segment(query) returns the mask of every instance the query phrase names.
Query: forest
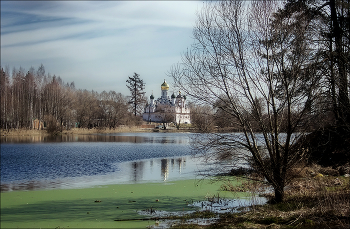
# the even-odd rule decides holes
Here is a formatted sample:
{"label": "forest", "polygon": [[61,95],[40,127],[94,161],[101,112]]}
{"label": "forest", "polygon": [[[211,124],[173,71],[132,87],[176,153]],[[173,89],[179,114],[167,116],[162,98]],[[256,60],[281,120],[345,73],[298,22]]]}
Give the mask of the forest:
{"label": "forest", "polygon": [[14,66],[11,73],[9,67],[1,68],[0,82],[1,104],[1,117],[0,128],[5,130],[16,129],[34,129],[34,120],[42,121],[42,125],[35,128],[43,128],[53,132],[73,128],[90,128],[94,127],[107,128],[114,128],[120,125],[135,125],[141,121],[138,116],[133,116],[129,104],[128,97],[114,91],[102,92],[91,91],[80,89],[76,89],[74,82],[67,83],[59,76],[46,74],[44,65],[42,63],[36,70],[33,66],[27,71],[21,67],[18,69]]}

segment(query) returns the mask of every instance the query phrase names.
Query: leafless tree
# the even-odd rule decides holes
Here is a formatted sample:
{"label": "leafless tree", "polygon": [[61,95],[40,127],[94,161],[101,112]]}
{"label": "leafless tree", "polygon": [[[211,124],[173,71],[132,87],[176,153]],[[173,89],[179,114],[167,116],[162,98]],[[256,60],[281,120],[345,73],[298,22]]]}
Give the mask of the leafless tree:
{"label": "leafless tree", "polygon": [[10,86],[9,75],[7,71],[2,68],[1,67],[0,76],[0,92],[1,108],[1,112],[0,110],[1,116],[1,127],[4,129],[8,129],[9,116],[8,111],[10,108],[9,98],[10,96],[9,92]]}
{"label": "leafless tree", "polygon": [[98,102],[97,98],[95,97],[96,95],[92,92],[85,90],[78,90],[76,94],[76,98],[74,107],[75,107],[78,126],[79,127],[87,128],[92,126],[94,122],[94,119],[99,115],[95,113],[99,109]]}
{"label": "leafless tree", "polygon": [[163,129],[164,129],[168,128],[166,126],[166,124],[170,123],[175,122],[175,117],[173,113],[163,111],[161,115],[162,115],[161,118],[161,122],[163,125]]}
{"label": "leafless tree", "polygon": [[212,132],[215,128],[214,112],[213,108],[209,105],[199,105],[191,104],[190,108],[191,110],[191,122],[192,124],[198,131],[203,132]]}
{"label": "leafless tree", "polygon": [[120,93],[116,93],[115,91],[111,91],[107,93],[108,92],[104,91],[99,95],[100,100],[100,104],[101,112],[99,119],[103,122],[102,126],[105,127],[114,128],[118,126],[118,125],[125,124],[126,122],[126,117],[128,114],[128,105],[127,98]]}
{"label": "leafless tree", "polygon": [[183,54],[182,62],[174,66],[169,73],[173,78],[177,86],[188,94],[193,99],[213,106],[220,102],[219,110],[238,122],[242,133],[214,134],[208,134],[206,138],[196,138],[195,145],[198,150],[205,153],[209,158],[231,160],[232,164],[236,166],[246,161],[259,172],[274,189],[276,203],[284,200],[284,188],[289,180],[289,171],[304,156],[303,151],[292,144],[301,136],[309,121],[307,117],[310,105],[314,102],[318,95],[318,85],[319,79],[311,66],[310,52],[314,49],[307,41],[307,21],[296,21],[297,14],[291,14],[283,19],[274,17],[274,13],[278,10],[279,1],[254,1],[250,2],[230,0],[205,3],[203,8],[198,14],[197,22],[193,32],[195,43]]}
{"label": "leafless tree", "polygon": [[[66,83],[58,76],[47,74],[45,72],[45,67],[41,64],[37,70],[32,67],[27,71],[23,68],[18,69],[14,67],[10,76],[8,65],[5,69],[1,68],[0,77],[1,108],[0,115],[0,128],[9,130],[12,128],[33,128],[33,119],[38,119],[41,123],[43,122],[48,131],[54,134],[64,130],[63,128],[69,129],[77,123],[79,127],[105,127],[114,128],[120,125],[138,125],[141,121],[139,117],[133,117],[129,111],[129,106],[127,97],[114,91],[98,93],[94,91],[80,90],[76,90],[74,82]],[[38,124],[37,128],[43,127]]]}

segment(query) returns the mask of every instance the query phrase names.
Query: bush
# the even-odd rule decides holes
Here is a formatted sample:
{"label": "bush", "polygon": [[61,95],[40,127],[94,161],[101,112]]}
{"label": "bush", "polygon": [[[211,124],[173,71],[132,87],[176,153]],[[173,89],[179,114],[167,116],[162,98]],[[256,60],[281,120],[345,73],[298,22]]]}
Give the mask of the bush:
{"label": "bush", "polygon": [[322,129],[313,132],[298,141],[295,145],[301,148],[307,149],[307,151],[309,154],[309,164],[315,163],[320,165],[324,167],[335,166],[341,166],[347,163],[350,156],[350,133],[338,130],[336,127],[330,127]]}
{"label": "bush", "polygon": [[51,115],[47,117],[46,118],[47,127],[46,129],[47,133],[51,135],[55,135],[59,133],[59,126],[56,118]]}

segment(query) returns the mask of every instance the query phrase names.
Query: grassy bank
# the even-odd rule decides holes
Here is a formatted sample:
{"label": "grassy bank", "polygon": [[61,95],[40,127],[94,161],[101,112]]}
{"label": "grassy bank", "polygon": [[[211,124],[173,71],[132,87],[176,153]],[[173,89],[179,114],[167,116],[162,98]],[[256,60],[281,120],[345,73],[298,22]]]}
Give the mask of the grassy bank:
{"label": "grassy bank", "polygon": [[[238,213],[233,213],[221,214],[219,221],[207,226],[182,224],[178,224],[175,228],[237,228],[243,229],[248,228],[262,229],[263,228],[315,228],[350,228],[350,184],[348,174],[344,176],[334,176],[334,171],[330,168],[323,168],[319,166],[314,166],[305,168],[300,172],[300,176],[297,178],[286,187],[286,197],[284,203],[274,204],[268,204],[257,206],[253,206],[248,209],[241,209],[242,211]],[[244,181],[241,185],[237,186],[233,184],[224,183],[221,189],[236,191],[249,189],[249,185]],[[252,185],[250,187],[255,191],[258,186]],[[264,194],[269,198],[271,194]],[[324,171],[323,175],[320,171]]]}
{"label": "grassy bank", "polygon": [[[219,190],[223,182],[218,182],[212,183],[207,180],[200,181],[192,180],[182,180],[172,182],[140,184],[123,184],[103,186],[91,188],[81,189],[46,190],[30,191],[23,191],[1,192],[1,228],[115,228],[145,228],[156,223],[155,220],[143,220],[151,217],[139,215],[137,211],[153,209],[158,211],[181,212],[196,210],[196,208],[187,205],[193,201],[200,201],[212,196],[216,196],[232,198],[234,193]],[[239,196],[247,196],[247,193],[240,193]]]}
{"label": "grassy bank", "polygon": [[[142,126],[120,126],[116,128],[108,129],[110,128],[90,128],[92,129],[84,128],[73,128],[69,130],[62,130],[62,132],[58,132],[57,134],[67,135],[68,134],[75,134],[79,135],[86,134],[107,133],[105,134],[112,133],[122,133],[145,132],[153,132],[153,128],[147,128],[143,127],[148,125],[144,125]],[[33,130],[25,129],[15,129],[5,130],[1,129],[0,132],[0,136],[47,136],[49,135],[46,130],[37,130],[31,129]],[[178,130],[173,126],[171,126],[165,130],[159,130],[162,132],[188,132],[193,131],[190,127],[190,125],[183,125],[183,127]]]}
{"label": "grassy bank", "polygon": [[[96,128],[87,129],[89,128],[73,128],[69,130],[62,130],[64,131],[57,133],[60,134],[85,134],[106,133],[112,133],[133,132],[150,132],[150,130],[145,128],[142,128],[135,126],[130,127],[124,126],[116,128],[113,129],[105,128],[102,129]],[[3,136],[45,136],[49,135],[46,130],[37,130],[17,129],[12,129],[8,131],[4,130],[0,130],[0,135]]]}

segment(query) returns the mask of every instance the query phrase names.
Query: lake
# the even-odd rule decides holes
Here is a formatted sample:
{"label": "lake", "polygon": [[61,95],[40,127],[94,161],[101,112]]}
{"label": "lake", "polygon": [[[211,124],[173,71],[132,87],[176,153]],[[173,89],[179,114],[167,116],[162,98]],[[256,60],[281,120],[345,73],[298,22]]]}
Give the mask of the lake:
{"label": "lake", "polygon": [[101,185],[127,183],[162,182],[183,179],[193,179],[197,177],[199,171],[207,169],[205,164],[201,159],[191,157],[190,140],[191,133],[119,133],[115,134],[75,135],[67,135],[56,137],[43,137],[39,136],[29,137],[13,137],[1,138],[1,191],[22,190],[51,189],[84,188]]}
{"label": "lake", "polygon": [[222,186],[227,180],[232,185],[240,184],[241,180],[236,178],[219,179],[215,181],[211,179],[204,179],[200,174],[208,175],[216,165],[197,157],[193,157],[190,144],[193,134],[189,133],[119,133],[117,134],[67,135],[56,137],[30,136],[2,137],[1,142],[1,228],[143,228],[157,226],[162,227],[173,223],[170,221],[138,220],[153,217],[163,217],[167,215],[178,215],[209,210],[222,213],[238,211],[238,209],[255,203],[262,204],[266,202],[266,198],[254,197],[248,192],[233,192],[222,190]]}

